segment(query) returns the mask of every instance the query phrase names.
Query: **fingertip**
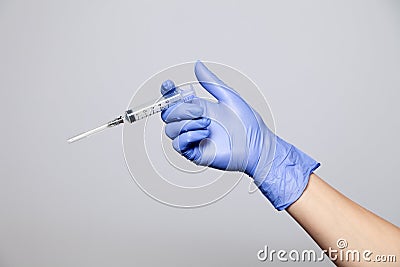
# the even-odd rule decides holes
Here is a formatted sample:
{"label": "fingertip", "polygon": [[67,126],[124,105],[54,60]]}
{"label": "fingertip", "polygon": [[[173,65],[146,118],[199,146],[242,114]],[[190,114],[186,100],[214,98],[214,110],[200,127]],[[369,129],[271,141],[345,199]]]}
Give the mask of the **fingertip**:
{"label": "fingertip", "polygon": [[209,126],[211,122],[211,120],[209,118],[205,117],[204,117],[200,119],[200,123],[204,128]]}
{"label": "fingertip", "polygon": [[199,60],[197,61],[196,61],[194,70],[195,72],[195,74],[199,81],[203,80],[204,81],[208,81],[209,77],[211,72],[210,71],[205,65],[204,63]]}
{"label": "fingertip", "polygon": [[194,69],[195,75],[198,81],[202,87],[212,95],[219,101],[231,101],[232,98],[238,96],[238,95],[233,89],[228,86],[220,79],[209,69],[207,67],[202,61],[196,61]]}
{"label": "fingertip", "polygon": [[211,135],[211,131],[209,129],[205,129],[207,134],[206,133],[206,137],[209,137]]}
{"label": "fingertip", "polygon": [[179,153],[181,153],[181,151],[179,143],[179,136],[177,137],[174,139],[173,138],[172,145],[174,149],[175,150]]}
{"label": "fingertip", "polygon": [[202,61],[201,60],[197,60],[195,63],[195,70],[198,69],[202,68],[206,68],[206,67]]}
{"label": "fingertip", "polygon": [[169,113],[172,112],[168,109],[164,110],[161,112],[161,118],[165,124],[166,122],[167,124],[167,120]]}
{"label": "fingertip", "polygon": [[162,95],[164,95],[168,93],[173,90],[175,90],[175,85],[173,81],[171,80],[167,80],[163,82],[160,88],[160,91]]}
{"label": "fingertip", "polygon": [[209,137],[210,133],[210,130],[208,129],[203,129],[205,130],[201,130],[197,131],[199,135],[199,136],[203,137],[200,139],[203,139]]}

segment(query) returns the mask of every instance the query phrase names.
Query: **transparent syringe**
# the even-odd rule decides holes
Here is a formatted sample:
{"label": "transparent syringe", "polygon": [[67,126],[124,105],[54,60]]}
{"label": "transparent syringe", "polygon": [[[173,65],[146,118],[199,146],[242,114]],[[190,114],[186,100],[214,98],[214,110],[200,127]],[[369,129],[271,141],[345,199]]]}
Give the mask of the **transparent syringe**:
{"label": "transparent syringe", "polygon": [[109,122],[105,124],[98,127],[75,136],[67,140],[69,144],[70,143],[77,141],[94,134],[100,132],[104,130],[118,125],[126,121],[132,123],[150,116],[162,111],[166,109],[171,106],[181,102],[187,102],[191,100],[195,97],[195,92],[193,86],[189,84],[189,88],[185,89],[177,88],[172,92],[164,96],[159,99],[149,103],[136,108],[131,108],[125,111],[125,114],[120,116]]}

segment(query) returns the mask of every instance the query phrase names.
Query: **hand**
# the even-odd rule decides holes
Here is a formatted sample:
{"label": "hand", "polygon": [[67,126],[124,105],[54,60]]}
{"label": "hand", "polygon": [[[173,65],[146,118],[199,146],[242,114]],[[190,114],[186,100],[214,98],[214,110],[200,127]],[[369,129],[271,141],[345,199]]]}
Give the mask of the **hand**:
{"label": "hand", "polygon": [[[216,98],[217,102],[210,101],[202,98],[196,98],[189,103],[183,103],[175,105],[162,112],[161,117],[166,124],[165,131],[167,136],[173,140],[172,144],[174,149],[188,159],[199,165],[212,167],[217,169],[244,172],[254,179],[261,190],[276,208],[280,210],[286,208],[300,197],[307,183],[309,175],[319,165],[314,160],[276,136],[265,124],[259,114],[248,105],[245,100],[241,98],[239,94],[225,84],[202,63],[198,61],[195,65],[195,74],[201,86]],[[167,80],[161,87],[161,93],[165,95],[175,88],[174,82]]]}
{"label": "hand", "polygon": [[[213,102],[205,99],[197,98],[190,103],[184,103],[173,106],[162,113],[162,119],[167,123],[165,130],[167,136],[173,140],[174,149],[190,160],[199,165],[208,166],[222,170],[243,171],[251,175],[253,174],[261,153],[261,143],[270,148],[272,134],[266,126],[259,115],[232,89],[226,85],[207,69],[203,63],[197,62],[195,66],[195,74],[202,87],[219,101]],[[162,90],[164,94],[175,87],[172,81],[163,82]]]}

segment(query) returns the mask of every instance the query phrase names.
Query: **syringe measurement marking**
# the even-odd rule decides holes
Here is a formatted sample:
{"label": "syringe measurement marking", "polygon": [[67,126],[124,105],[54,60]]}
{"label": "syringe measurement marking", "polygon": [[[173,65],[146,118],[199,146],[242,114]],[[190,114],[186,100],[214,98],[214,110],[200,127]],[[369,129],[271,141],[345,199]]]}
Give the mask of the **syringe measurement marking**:
{"label": "syringe measurement marking", "polygon": [[163,110],[168,108],[173,104],[180,100],[180,96],[178,95],[175,96],[177,97],[174,97],[167,99],[162,100],[156,104],[156,105],[143,108],[133,113],[133,115],[135,119],[135,121],[143,119],[149,116],[162,111]]}

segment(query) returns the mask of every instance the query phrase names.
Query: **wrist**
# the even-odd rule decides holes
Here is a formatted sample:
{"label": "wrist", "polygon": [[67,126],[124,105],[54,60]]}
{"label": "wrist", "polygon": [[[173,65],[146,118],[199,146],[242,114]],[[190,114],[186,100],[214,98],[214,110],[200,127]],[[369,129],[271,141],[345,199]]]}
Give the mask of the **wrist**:
{"label": "wrist", "polygon": [[310,157],[294,146],[276,136],[273,139],[272,145],[273,149],[268,148],[272,154],[268,156],[261,156],[257,167],[253,175],[254,181],[261,191],[277,210],[281,210],[285,209],[298,199],[306,188],[310,175],[320,164]]}

